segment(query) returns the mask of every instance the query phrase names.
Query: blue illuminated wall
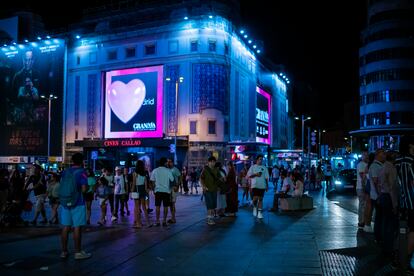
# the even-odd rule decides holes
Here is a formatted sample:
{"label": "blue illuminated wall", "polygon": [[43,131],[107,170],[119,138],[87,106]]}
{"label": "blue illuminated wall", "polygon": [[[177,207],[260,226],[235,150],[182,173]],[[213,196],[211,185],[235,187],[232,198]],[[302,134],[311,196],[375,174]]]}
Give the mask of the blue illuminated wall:
{"label": "blue illuminated wall", "polygon": [[203,63],[205,64],[193,64],[193,72],[192,76],[193,84],[192,107],[192,113],[198,113],[202,110],[207,108],[216,109],[227,115],[228,109],[227,100],[229,84],[228,83],[228,71],[226,66],[217,64]]}

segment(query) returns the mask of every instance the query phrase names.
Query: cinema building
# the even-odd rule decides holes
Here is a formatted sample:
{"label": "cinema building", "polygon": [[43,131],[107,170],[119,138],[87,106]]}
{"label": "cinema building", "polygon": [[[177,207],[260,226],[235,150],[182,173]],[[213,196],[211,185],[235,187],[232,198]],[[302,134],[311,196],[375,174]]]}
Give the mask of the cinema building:
{"label": "cinema building", "polygon": [[155,7],[150,4],[142,4],[136,7],[104,13],[114,7],[105,6],[97,12],[90,11],[78,25],[72,26],[72,37],[69,41],[67,51],[67,68],[64,116],[64,156],[67,163],[73,152],[82,150],[95,166],[111,165],[132,166],[137,159],[145,159],[151,168],[161,156],[172,157],[175,148],[179,165],[194,166],[204,165],[208,156],[213,155],[220,159],[246,160],[261,152],[270,160],[268,154],[272,148],[289,149],[293,140],[290,111],[289,81],[281,68],[266,61],[263,43],[254,40],[254,35],[240,27],[238,1],[192,1],[176,4],[169,3]]}

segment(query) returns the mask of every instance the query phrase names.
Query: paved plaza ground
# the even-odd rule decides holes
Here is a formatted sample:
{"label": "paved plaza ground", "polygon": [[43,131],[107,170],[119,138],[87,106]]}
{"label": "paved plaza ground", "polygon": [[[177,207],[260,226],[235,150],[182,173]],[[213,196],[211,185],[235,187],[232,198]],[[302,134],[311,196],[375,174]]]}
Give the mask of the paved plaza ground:
{"label": "paved plaza ground", "polygon": [[[378,247],[374,244],[372,235],[358,231],[355,209],[355,199],[350,199],[348,203],[342,205],[318,191],[312,193],[314,200],[314,209],[306,212],[282,212],[274,213],[267,211],[272,206],[273,190],[266,193],[264,204],[265,206],[264,220],[258,221],[252,217],[251,207],[240,208],[237,217],[228,217],[217,219],[217,225],[208,226],[205,221],[206,209],[199,195],[179,196],[177,202],[177,223],[168,227],[155,227],[137,230],[132,228],[132,215],[122,219],[116,224],[109,223],[104,228],[96,225],[99,213],[96,200],[93,208],[92,225],[86,228],[83,238],[83,248],[93,254],[92,258],[80,261],[75,261],[72,253],[67,260],[60,260],[59,226],[22,227],[13,229],[4,229],[0,235],[0,275],[122,275],[299,275],[391,275],[392,268],[381,260]],[[73,252],[72,238],[69,249]],[[131,211],[133,202],[129,201]]]}

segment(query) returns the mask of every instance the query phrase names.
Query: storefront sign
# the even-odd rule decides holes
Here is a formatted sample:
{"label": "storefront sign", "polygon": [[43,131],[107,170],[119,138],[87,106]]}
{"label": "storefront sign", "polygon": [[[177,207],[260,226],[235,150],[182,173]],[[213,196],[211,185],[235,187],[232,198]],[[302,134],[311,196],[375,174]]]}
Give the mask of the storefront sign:
{"label": "storefront sign", "polygon": [[256,89],[257,95],[256,93],[257,98],[256,113],[256,142],[260,142],[268,144],[272,143],[271,142],[271,97],[268,93],[261,89],[262,88],[257,87]]}
{"label": "storefront sign", "polygon": [[28,163],[28,157],[26,156],[0,156],[0,163],[15,163],[13,164],[20,163]]}
{"label": "storefront sign", "polygon": [[105,147],[130,147],[139,146],[143,143],[142,142],[141,140],[125,140],[120,139],[116,140],[105,140],[103,143]]}
{"label": "storefront sign", "polygon": [[[154,67],[135,68],[110,71],[106,73],[105,104],[105,138],[147,138],[162,137],[163,133],[162,119],[163,113],[163,66],[152,66]],[[118,146],[124,146],[120,144]]]}

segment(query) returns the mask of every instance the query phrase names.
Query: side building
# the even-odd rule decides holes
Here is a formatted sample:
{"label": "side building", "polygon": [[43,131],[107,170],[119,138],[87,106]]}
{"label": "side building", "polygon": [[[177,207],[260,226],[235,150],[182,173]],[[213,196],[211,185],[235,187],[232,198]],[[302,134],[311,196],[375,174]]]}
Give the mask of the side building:
{"label": "side building", "polygon": [[364,136],[369,140],[369,150],[373,151],[378,148],[397,149],[400,136],[414,133],[414,5],[413,1],[397,0],[370,0],[368,4],[368,26],[362,33],[362,46],[359,53],[360,59],[360,129],[350,133]]}
{"label": "side building", "polygon": [[202,166],[210,154],[222,160],[246,160],[261,152],[269,159],[270,148],[289,148],[293,124],[289,115],[290,98],[287,81],[279,76],[279,66],[264,66],[261,43],[254,41],[250,34],[236,26],[238,7],[237,1],[229,1],[225,4],[219,1],[188,1],[179,4],[166,4],[162,6],[145,5],[126,11],[90,14],[79,24],[72,27],[72,38],[68,46],[67,61],[67,81],[64,116],[65,134],[65,161],[69,160],[74,151],[82,150],[96,169],[101,167],[118,165],[133,166],[138,159],[145,160],[151,169],[161,156],[172,156],[175,149],[180,166]]}

